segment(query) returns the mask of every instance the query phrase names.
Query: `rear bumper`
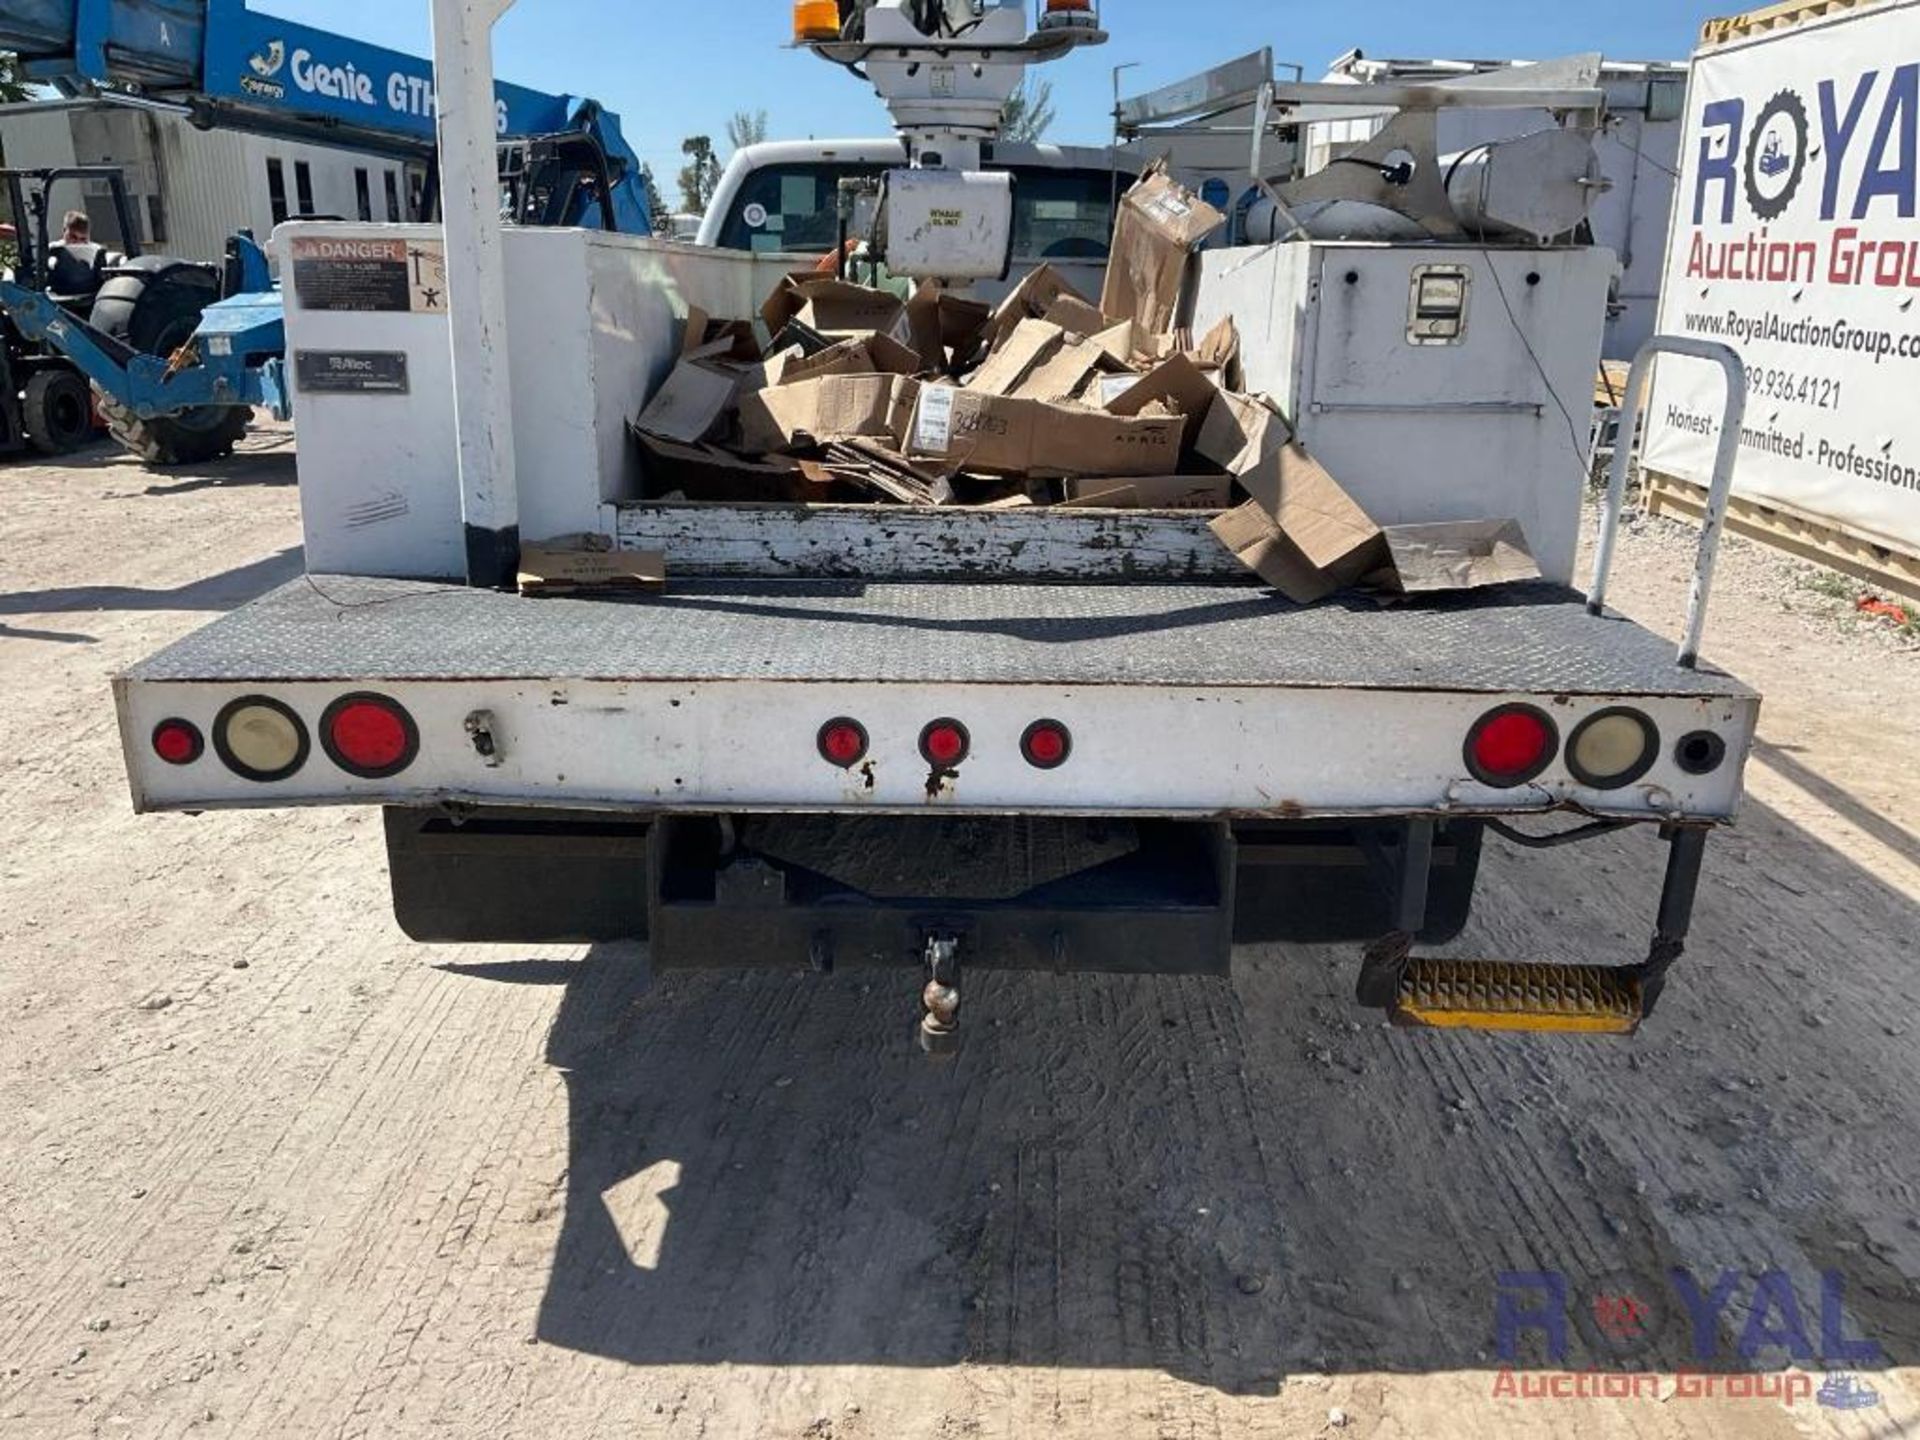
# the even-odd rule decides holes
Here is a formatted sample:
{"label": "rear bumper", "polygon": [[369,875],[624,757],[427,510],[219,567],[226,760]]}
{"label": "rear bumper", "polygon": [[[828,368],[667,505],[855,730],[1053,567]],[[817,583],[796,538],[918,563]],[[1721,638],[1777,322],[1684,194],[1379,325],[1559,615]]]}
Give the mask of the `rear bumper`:
{"label": "rear bumper", "polygon": [[[377,679],[345,683],[121,681],[121,721],[136,809],[152,811],[346,804],[421,805],[445,802],[637,812],[783,810],[850,813],[976,812],[1297,818],[1431,814],[1522,814],[1563,808],[1630,819],[1731,819],[1740,797],[1740,764],[1752,737],[1758,702],[1731,696],[1630,697],[1242,687],[860,684],[802,682],[414,681]],[[1587,716],[1625,704],[1649,716],[1662,738],[1656,763],[1631,786],[1604,792],[1579,783],[1561,755],[1531,783],[1503,790],[1476,781],[1463,758],[1467,734],[1490,709],[1518,702],[1545,710],[1565,737]],[[372,689],[402,704],[419,727],[419,755],[402,775],[359,779],[329,759],[317,733],[328,706],[344,695]],[[249,695],[287,706],[314,737],[303,765],[287,777],[261,783],[224,768],[211,740],[222,710]],[[819,729],[840,716],[855,718],[872,739],[866,759],[844,770],[819,754]],[[938,771],[918,751],[923,728],[946,716],[963,722],[972,744],[966,760]],[[1073,739],[1068,763],[1043,771],[1023,758],[1021,736],[1042,718],[1065,724]],[[169,718],[189,721],[210,743],[190,765],[167,765],[150,748],[154,728]],[[1680,737],[1705,731],[1723,739],[1726,758],[1710,775],[1686,774],[1676,750]]]}
{"label": "rear bumper", "polygon": [[[384,817],[395,914],[405,934],[424,943],[546,943],[650,940],[653,964],[664,967],[844,967],[919,963],[928,935],[960,938],[971,963],[987,968],[1224,974],[1234,942],[1363,940],[1393,927],[1393,897],[1370,866],[1363,841],[1390,857],[1403,842],[1405,825],[1266,822],[1237,828],[1218,821],[1083,821],[1009,817],[644,817],[490,807],[469,813],[391,808]],[[1465,924],[1478,871],[1483,828],[1473,821],[1442,825],[1432,855],[1423,939],[1443,943]]]}
{"label": "rear bumper", "polygon": [[[767,811],[1297,818],[1526,813],[1561,808],[1632,819],[1728,820],[1734,812],[1759,700],[1734,679],[1674,666],[1671,645],[1617,617],[1594,619],[1570,592],[1517,586],[1446,604],[1289,606],[1249,586],[677,582],[666,595],[629,603],[534,599],[452,587],[322,576],[298,580],[174,645],[116,682],[135,804],[143,811],[352,803],[422,806],[445,801],[627,813]],[[1476,781],[1463,751],[1470,731],[1491,709],[1512,703],[1537,707],[1566,741],[1585,719],[1622,705],[1640,711],[1658,731],[1657,753],[1631,784],[1605,790],[1581,783],[1562,752],[1525,784],[1503,789]],[[370,691],[403,705],[418,729],[418,752],[399,771],[362,779],[340,766],[317,731],[334,701]],[[260,781],[223,764],[213,731],[225,706],[255,696],[295,717],[312,740],[303,762]],[[937,769],[920,753],[921,733],[936,719],[959,721],[972,743],[965,760]],[[1040,719],[1066,726],[1073,742],[1065,763],[1042,769],[1022,755],[1022,737]],[[167,718],[193,725],[210,743],[187,764],[165,764],[150,738]],[[866,754],[843,768],[820,753],[821,727],[845,716],[870,738]],[[1721,758],[1700,774],[1681,763],[1679,741],[1701,731],[1715,736]]]}

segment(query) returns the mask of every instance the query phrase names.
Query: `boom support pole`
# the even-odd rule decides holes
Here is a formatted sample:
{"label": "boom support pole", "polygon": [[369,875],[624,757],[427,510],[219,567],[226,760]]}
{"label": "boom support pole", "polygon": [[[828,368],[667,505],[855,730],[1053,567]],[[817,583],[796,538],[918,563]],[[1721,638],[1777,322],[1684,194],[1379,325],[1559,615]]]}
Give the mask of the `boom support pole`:
{"label": "boom support pole", "polygon": [[517,574],[519,545],[517,485],[506,326],[506,286],[499,197],[491,28],[514,0],[432,0],[433,44],[438,90],[438,134],[444,222],[458,461],[468,584],[484,588],[508,588]]}

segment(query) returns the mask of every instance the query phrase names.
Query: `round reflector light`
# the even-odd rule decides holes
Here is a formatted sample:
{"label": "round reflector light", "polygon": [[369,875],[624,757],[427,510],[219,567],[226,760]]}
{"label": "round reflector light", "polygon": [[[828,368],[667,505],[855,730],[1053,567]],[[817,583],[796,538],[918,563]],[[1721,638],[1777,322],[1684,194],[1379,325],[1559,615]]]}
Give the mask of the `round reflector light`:
{"label": "round reflector light", "polygon": [[1022,753],[1029,764],[1041,769],[1057,769],[1066,762],[1071,752],[1071,734],[1064,725],[1054,720],[1038,720],[1028,727],[1021,741]]}
{"label": "round reflector light", "polygon": [[219,759],[243,779],[264,783],[282,780],[299,771],[310,754],[310,738],[303,720],[286,704],[265,696],[246,696],[229,703],[221,710],[213,728],[213,743]]}
{"label": "round reflector light", "polygon": [[954,719],[941,719],[930,723],[923,731],[920,738],[920,752],[928,763],[942,769],[953,769],[966,758],[970,750],[970,737],[964,725]]}
{"label": "round reflector light", "polygon": [[858,721],[842,717],[827,722],[818,733],[818,746],[821,756],[832,764],[844,769],[851,768],[865,758],[869,748],[869,735]]}
{"label": "round reflector light", "polygon": [[1676,748],[1675,757],[1679,768],[1689,775],[1700,776],[1708,775],[1719,768],[1726,758],[1727,746],[1724,739],[1711,731],[1697,731],[1684,736]]}
{"label": "round reflector light", "polygon": [[178,766],[188,765],[198,760],[204,752],[204,740],[198,728],[184,719],[170,718],[159,722],[152,734],[152,746],[157,756],[166,763]]}
{"label": "round reflector light", "polygon": [[356,777],[370,779],[388,778],[406,769],[419,754],[418,730],[410,714],[397,702],[382,695],[362,693],[345,696],[333,702],[323,714],[320,728],[323,748],[337,766]]}
{"label": "round reflector light", "polygon": [[1641,779],[1652,767],[1658,755],[1659,735],[1651,719],[1636,710],[1618,707],[1597,712],[1578,725],[1567,746],[1568,767],[1582,784],[1601,790],[1619,789]]}
{"label": "round reflector light", "polygon": [[1514,704],[1497,708],[1481,718],[1470,733],[1465,748],[1466,765],[1475,778],[1494,788],[1513,788],[1536,778],[1550,765],[1558,746],[1558,732],[1549,716],[1531,705]]}

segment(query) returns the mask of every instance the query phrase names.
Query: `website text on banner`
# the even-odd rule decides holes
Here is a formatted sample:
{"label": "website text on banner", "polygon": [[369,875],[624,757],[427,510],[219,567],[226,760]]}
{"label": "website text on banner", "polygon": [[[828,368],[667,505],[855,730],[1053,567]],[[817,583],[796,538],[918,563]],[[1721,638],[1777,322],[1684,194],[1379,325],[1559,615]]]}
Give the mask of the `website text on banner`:
{"label": "website text on banner", "polygon": [[[1916,169],[1920,167],[1920,2],[1908,1],[1856,10],[1699,52],[1689,93],[1688,127],[1661,304],[1661,331],[1727,341],[1748,364],[1750,397],[1734,490],[1744,498],[1785,506],[1906,554],[1920,554],[1920,265],[1920,219],[1916,219]],[[1720,375],[1712,367],[1685,360],[1662,360],[1652,394],[1645,456],[1649,470],[1704,485],[1712,473]]]}

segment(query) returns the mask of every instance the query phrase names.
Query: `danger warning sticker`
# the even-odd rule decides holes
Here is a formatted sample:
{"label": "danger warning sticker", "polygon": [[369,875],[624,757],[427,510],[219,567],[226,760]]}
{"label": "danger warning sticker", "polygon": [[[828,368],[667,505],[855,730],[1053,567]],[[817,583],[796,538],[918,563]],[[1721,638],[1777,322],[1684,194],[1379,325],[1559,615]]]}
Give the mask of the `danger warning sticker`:
{"label": "danger warning sticker", "polygon": [[294,239],[291,248],[294,290],[300,307],[306,310],[446,314],[446,267],[444,247],[440,241],[373,238],[323,237]]}

